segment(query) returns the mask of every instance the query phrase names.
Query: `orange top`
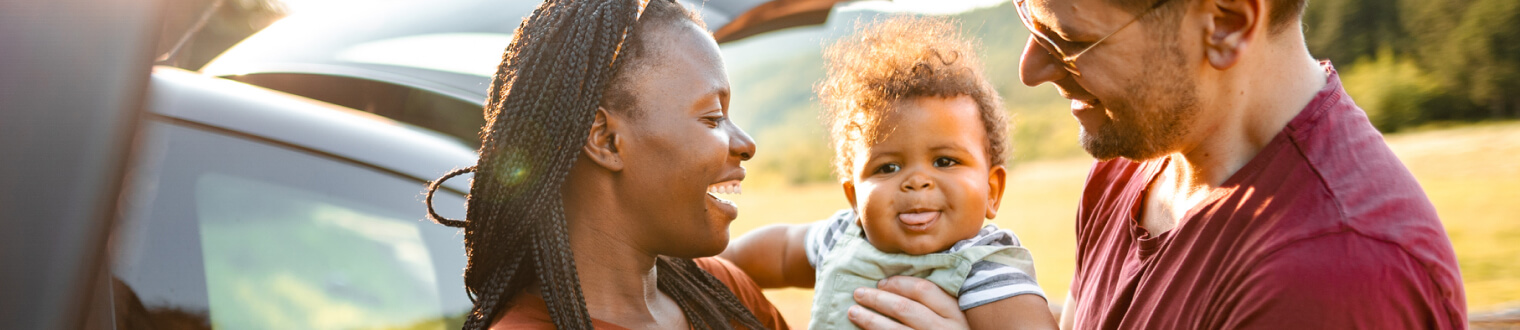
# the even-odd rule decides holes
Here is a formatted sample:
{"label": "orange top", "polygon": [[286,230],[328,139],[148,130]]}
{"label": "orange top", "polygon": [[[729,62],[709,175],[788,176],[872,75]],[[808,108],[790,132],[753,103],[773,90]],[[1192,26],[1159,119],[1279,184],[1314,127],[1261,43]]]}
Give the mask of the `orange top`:
{"label": "orange top", "polygon": [[[771,329],[789,329],[783,318],[773,305],[762,293],[759,286],[746,274],[729,261],[716,257],[693,259],[697,265],[725,284],[735,295],[757,318],[762,324]],[[547,313],[547,308],[541,297],[535,294],[525,293],[516,296],[510,304],[511,308],[493,323],[491,329],[541,329],[550,330],[555,329],[551,318]],[[624,327],[593,318],[593,326],[598,329],[628,329]]]}

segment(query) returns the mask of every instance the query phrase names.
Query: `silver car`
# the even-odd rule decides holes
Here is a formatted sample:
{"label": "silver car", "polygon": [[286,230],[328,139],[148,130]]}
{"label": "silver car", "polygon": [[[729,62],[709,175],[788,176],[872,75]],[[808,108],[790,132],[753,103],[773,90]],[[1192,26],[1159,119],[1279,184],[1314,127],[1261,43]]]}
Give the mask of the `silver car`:
{"label": "silver car", "polygon": [[[459,1],[450,3],[406,2],[329,14],[296,15],[279,22],[230,49],[197,73],[163,66],[153,69],[117,226],[110,235],[110,286],[116,328],[348,329],[359,328],[457,329],[471,306],[460,277],[465,263],[461,232],[423,220],[422,186],[451,169],[473,165],[483,102],[491,76],[518,22],[535,8],[537,1]],[[734,1],[706,1],[701,13],[722,41],[792,25],[821,23],[835,1]],[[434,198],[440,214],[461,219],[468,180],[453,180]],[[767,23],[756,15],[783,18]]]}

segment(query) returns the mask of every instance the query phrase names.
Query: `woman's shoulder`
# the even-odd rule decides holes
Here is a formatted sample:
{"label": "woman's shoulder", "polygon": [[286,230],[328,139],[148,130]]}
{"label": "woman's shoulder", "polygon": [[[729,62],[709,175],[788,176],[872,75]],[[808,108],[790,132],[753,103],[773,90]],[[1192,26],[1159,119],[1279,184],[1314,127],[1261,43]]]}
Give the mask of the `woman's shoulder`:
{"label": "woman's shoulder", "polygon": [[[730,261],[717,257],[692,259],[696,265],[720,281],[767,327],[771,329],[789,329],[780,313],[764,295],[759,286],[745,273]],[[554,329],[552,318],[548,314],[543,298],[536,294],[524,292],[513,298],[508,309],[504,311],[493,323],[492,328],[503,329]],[[593,319],[593,326],[599,329],[625,329],[617,325]]]}
{"label": "woman's shoulder", "polygon": [[[491,325],[491,329],[519,329],[542,330],[556,330],[553,320],[548,313],[546,304],[540,295],[527,292],[523,292],[514,297],[509,304],[507,309],[503,311]],[[594,319],[592,326],[597,329],[628,329],[618,325]]]}
{"label": "woman's shoulder", "polygon": [[748,308],[753,312],[761,323],[772,329],[789,329],[780,313],[770,301],[766,298],[758,285],[745,273],[730,261],[717,257],[706,257],[693,259],[697,266],[712,275],[721,282]]}
{"label": "woman's shoulder", "polygon": [[766,307],[774,308],[761,291],[760,287],[745,273],[730,261],[719,257],[704,257],[693,260],[698,266],[722,282],[747,306],[754,310],[756,304],[762,304]]}

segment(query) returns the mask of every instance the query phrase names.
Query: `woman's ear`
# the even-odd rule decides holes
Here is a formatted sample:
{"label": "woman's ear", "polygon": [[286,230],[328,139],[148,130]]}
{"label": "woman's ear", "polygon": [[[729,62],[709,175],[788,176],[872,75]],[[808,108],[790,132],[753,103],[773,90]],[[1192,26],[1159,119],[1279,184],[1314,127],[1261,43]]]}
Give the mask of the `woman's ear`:
{"label": "woman's ear", "polygon": [[988,183],[989,189],[988,194],[987,207],[985,217],[987,219],[994,219],[1000,206],[1000,203],[1004,193],[1006,181],[1006,169],[1004,165],[995,165],[989,170],[988,177]]}
{"label": "woman's ear", "polygon": [[1267,22],[1266,0],[1211,0],[1206,1],[1211,19],[1206,26],[1205,55],[1212,67],[1221,70],[1228,69],[1236,64],[1244,50],[1258,35]]}
{"label": "woman's ear", "polygon": [[620,152],[621,142],[617,133],[623,124],[619,118],[610,115],[605,108],[598,107],[596,114],[583,150],[588,159],[611,172],[620,172],[624,166]]}

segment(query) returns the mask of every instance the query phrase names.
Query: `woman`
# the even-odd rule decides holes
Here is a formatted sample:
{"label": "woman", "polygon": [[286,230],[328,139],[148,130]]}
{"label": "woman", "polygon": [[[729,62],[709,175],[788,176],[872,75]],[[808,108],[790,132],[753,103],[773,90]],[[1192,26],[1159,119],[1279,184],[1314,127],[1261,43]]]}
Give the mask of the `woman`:
{"label": "woman", "polygon": [[[784,321],[751,280],[729,262],[713,258],[728,245],[728,226],[738,213],[733,204],[707,192],[736,189],[745,172],[739,164],[753,156],[756,148],[748,135],[728,121],[728,82],[716,44],[697,18],[673,0],[617,0],[597,1],[547,0],[519,28],[495,76],[486,108],[487,124],[477,165],[447,174],[428,187],[429,218],[444,225],[464,228],[468,260],[464,282],[476,305],[463,328],[662,328],[667,329],[786,328]],[[894,317],[916,327],[913,320],[944,321],[930,309],[954,308],[954,300],[930,286],[900,285],[912,300],[879,291],[866,295],[865,306],[904,305]],[[466,220],[443,219],[431,210],[431,194],[443,180],[474,171]],[[871,313],[865,320],[892,327],[888,319]]]}
{"label": "woman", "polygon": [[750,279],[728,263],[709,257],[720,253],[728,243],[727,228],[738,212],[732,204],[708,194],[709,185],[737,185],[745,174],[740,164],[756,152],[752,139],[727,120],[728,83],[716,44],[696,17],[672,0],[636,1],[548,1],[544,2],[518,30],[492,83],[480,159],[476,166],[449,174],[439,181],[472,170],[475,174],[468,203],[467,221],[442,219],[430,211],[430,218],[445,225],[464,227],[468,262],[464,281],[476,304],[464,327],[555,328],[785,328],[784,322]]}

